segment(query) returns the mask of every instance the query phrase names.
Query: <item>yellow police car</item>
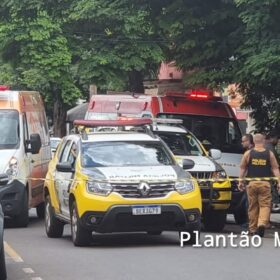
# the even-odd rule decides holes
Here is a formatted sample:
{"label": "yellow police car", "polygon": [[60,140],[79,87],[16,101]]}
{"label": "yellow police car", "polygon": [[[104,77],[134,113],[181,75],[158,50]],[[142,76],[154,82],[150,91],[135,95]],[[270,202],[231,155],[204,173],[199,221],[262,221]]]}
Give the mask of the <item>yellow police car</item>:
{"label": "yellow police car", "polygon": [[[184,169],[192,168],[194,163],[190,160],[184,160],[182,169],[176,162],[170,150],[162,140],[149,133],[130,131],[112,131],[103,131],[66,136],[62,141],[53,159],[50,163],[44,189],[45,199],[45,225],[47,236],[53,238],[62,236],[65,223],[70,223],[73,243],[77,246],[84,246],[90,243],[94,232],[102,233],[125,232],[146,232],[150,234],[159,234],[163,231],[185,231],[191,234],[190,242],[194,242],[195,235],[194,231],[199,231],[202,206],[200,190],[197,184]],[[139,119],[141,120],[111,121],[76,121],[76,124],[91,127],[102,127],[133,126],[150,124],[151,120]]]}
{"label": "yellow police car", "polygon": [[170,119],[156,119],[153,126],[153,133],[157,135],[166,143],[173,153],[178,163],[181,165],[184,159],[190,159],[194,161],[195,166],[187,171],[197,180],[198,180],[201,192],[203,205],[202,218],[205,230],[218,232],[222,231],[226,223],[226,218],[227,212],[230,206],[231,198],[232,194],[231,189],[231,184],[225,171],[215,160],[221,159],[221,151],[215,149],[211,149],[208,154],[203,146],[195,136],[185,128],[181,126],[182,120]]}

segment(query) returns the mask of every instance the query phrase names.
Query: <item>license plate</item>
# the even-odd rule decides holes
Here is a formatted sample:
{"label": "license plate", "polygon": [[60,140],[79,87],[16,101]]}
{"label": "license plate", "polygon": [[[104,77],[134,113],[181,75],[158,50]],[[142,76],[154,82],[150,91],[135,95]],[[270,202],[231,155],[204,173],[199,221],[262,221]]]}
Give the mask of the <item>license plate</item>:
{"label": "license plate", "polygon": [[150,205],[148,206],[133,206],[132,209],[132,214],[135,215],[160,215],[161,213],[161,206],[154,205]]}

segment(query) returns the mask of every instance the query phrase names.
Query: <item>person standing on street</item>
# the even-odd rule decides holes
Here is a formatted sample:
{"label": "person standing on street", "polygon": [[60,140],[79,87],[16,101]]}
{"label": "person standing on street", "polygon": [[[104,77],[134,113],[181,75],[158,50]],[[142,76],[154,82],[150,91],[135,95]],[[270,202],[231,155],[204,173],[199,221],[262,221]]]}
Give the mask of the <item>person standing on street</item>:
{"label": "person standing on street", "polygon": [[245,134],[242,138],[241,142],[242,146],[243,147],[245,151],[247,151],[253,148],[254,148],[253,136],[250,134]]}
{"label": "person standing on street", "polygon": [[[269,150],[265,148],[265,137],[261,134],[256,134],[253,138],[255,146],[254,148],[246,152],[243,157],[240,166],[240,178],[243,179],[246,175],[248,178],[265,177],[270,177],[272,172],[278,179],[277,187],[279,192],[280,184],[280,176],[278,163],[273,153]],[[265,230],[270,218],[271,204],[271,187],[269,181],[255,181],[253,180],[248,183],[247,190],[248,200],[249,206],[248,210],[249,224],[249,230],[250,234],[257,234],[263,238]],[[241,181],[238,186],[239,190],[244,191],[245,189],[245,182]]]}
{"label": "person standing on street", "polygon": [[[266,136],[266,143],[265,147],[271,151],[275,156],[278,163],[279,166],[280,164],[280,159],[278,153],[277,155],[276,146],[277,146],[279,137],[278,136],[276,133],[271,133]],[[272,184],[272,211],[277,212],[280,210],[280,206],[279,195],[277,189],[277,184],[276,186],[274,182]]]}
{"label": "person standing on street", "polygon": [[[254,145],[253,138],[252,134],[244,134],[241,140],[241,144],[245,152],[254,148]],[[245,210],[246,210],[246,219],[241,225],[241,227],[247,230],[248,226],[248,202],[247,193],[245,190],[244,193],[240,202],[241,207]]]}

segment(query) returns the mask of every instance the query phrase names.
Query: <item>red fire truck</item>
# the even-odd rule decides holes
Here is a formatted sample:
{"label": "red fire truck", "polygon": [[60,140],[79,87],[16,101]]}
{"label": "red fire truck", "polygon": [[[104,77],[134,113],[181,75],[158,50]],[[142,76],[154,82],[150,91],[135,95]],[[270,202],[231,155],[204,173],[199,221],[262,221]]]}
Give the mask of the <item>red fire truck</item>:
{"label": "red fire truck", "polygon": [[[99,95],[93,95],[90,101],[87,113],[85,119],[114,119],[121,116],[130,117],[174,118],[183,120],[183,126],[192,132],[202,143],[207,150],[214,149],[219,149],[222,153],[221,159],[217,161],[225,170],[230,177],[238,177],[239,173],[239,166],[242,154],[241,139],[241,131],[239,127],[237,119],[232,109],[227,103],[223,102],[221,97],[217,97],[211,92],[204,90],[191,90],[186,92],[168,92],[163,95],[154,96],[150,95],[125,93],[121,94]],[[233,183],[233,202],[232,207],[236,217],[240,217],[247,216],[236,212],[242,211],[240,201],[242,194],[238,192],[235,193],[236,187]],[[240,222],[242,220],[237,218]]]}

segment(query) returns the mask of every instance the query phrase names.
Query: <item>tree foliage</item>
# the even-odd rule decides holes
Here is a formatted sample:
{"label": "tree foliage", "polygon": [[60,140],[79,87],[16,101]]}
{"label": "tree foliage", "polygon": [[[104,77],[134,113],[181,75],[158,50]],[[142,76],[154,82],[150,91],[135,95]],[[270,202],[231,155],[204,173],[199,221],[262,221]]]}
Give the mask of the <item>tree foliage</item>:
{"label": "tree foliage", "polygon": [[239,14],[245,27],[244,34],[244,40],[238,50],[239,59],[236,62],[237,66],[236,76],[236,80],[239,84],[246,98],[246,105],[250,106],[254,109],[253,116],[256,121],[257,129],[262,131],[278,128],[280,130],[279,122],[280,120],[280,31],[279,17],[280,11],[280,2],[275,0],[258,1],[256,0],[235,0],[239,10]]}
{"label": "tree foliage", "polygon": [[279,96],[280,78],[279,74],[280,64],[280,43],[279,39],[280,33],[279,17],[280,11],[280,2],[276,0],[210,0],[206,1],[202,0],[176,0],[172,1],[164,1],[163,11],[159,18],[160,27],[165,37],[169,40],[170,44],[168,55],[170,60],[175,60],[178,66],[187,72],[185,80],[187,86],[202,86],[220,88],[231,83],[237,83],[246,101],[245,106],[253,109],[253,116],[256,121],[256,128],[261,131],[269,130],[275,128],[280,119],[280,103]]}
{"label": "tree foliage", "polygon": [[0,83],[6,83],[18,88],[39,90],[44,96],[49,108],[54,114],[56,135],[63,134],[64,122],[67,108],[73,106],[78,98],[87,95],[89,84],[95,84],[101,89],[143,91],[143,78],[148,77],[156,77],[157,70],[161,61],[176,61],[177,65],[187,72],[185,82],[187,87],[201,86],[222,87],[230,83],[237,83],[245,97],[246,105],[253,108],[258,130],[262,130],[274,128],[279,120],[279,69],[280,64],[279,21],[280,4],[278,0],[152,0],[133,1],[129,0],[1,0],[0,8]]}

